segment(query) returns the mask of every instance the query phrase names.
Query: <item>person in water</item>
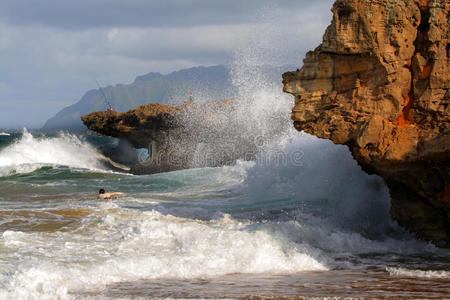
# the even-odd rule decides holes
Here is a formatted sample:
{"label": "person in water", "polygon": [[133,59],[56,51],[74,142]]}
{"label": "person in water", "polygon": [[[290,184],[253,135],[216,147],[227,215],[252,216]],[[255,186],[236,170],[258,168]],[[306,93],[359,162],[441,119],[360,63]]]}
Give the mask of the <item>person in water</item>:
{"label": "person in water", "polygon": [[117,199],[119,195],[126,195],[125,193],[119,192],[106,193],[104,189],[101,189],[100,188],[98,197],[102,199]]}

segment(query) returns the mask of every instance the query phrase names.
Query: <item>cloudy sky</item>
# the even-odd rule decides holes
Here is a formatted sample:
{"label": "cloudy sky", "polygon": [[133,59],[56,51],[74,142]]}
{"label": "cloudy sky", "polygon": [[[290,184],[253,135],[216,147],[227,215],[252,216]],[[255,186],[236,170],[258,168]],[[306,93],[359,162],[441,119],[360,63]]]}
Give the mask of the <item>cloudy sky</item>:
{"label": "cloudy sky", "polygon": [[[0,0],[0,128],[39,127],[59,110],[78,101],[87,90],[96,88],[95,79],[105,86],[132,82],[136,76],[150,72],[166,73],[194,66],[239,63],[294,64],[300,66],[304,53],[320,43],[324,30],[330,21],[332,0],[124,0]],[[251,53],[254,49],[255,57],[242,57],[242,53]]]}

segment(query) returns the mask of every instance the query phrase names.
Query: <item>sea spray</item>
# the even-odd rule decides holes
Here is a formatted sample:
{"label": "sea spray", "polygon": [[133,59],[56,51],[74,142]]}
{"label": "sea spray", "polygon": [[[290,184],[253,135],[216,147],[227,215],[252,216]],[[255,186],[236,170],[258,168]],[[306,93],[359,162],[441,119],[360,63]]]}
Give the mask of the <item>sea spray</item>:
{"label": "sea spray", "polygon": [[388,230],[393,224],[389,215],[389,197],[388,190],[381,178],[364,173],[352,157],[346,146],[338,146],[329,141],[321,139],[302,133],[290,137],[291,142],[284,147],[277,145],[278,152],[266,150],[259,155],[253,168],[249,170],[244,183],[247,201],[256,200],[274,203],[281,199],[292,199],[293,206],[306,213],[317,215],[350,227],[364,229],[373,234],[378,231]]}

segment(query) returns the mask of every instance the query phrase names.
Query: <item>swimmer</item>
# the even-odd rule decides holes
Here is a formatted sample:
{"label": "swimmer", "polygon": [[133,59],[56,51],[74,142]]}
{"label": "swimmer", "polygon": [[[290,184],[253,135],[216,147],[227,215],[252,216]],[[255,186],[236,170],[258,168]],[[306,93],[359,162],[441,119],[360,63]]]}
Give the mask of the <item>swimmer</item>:
{"label": "swimmer", "polygon": [[119,192],[106,193],[104,189],[101,189],[100,188],[98,197],[101,199],[116,199],[121,195],[126,195],[125,193]]}

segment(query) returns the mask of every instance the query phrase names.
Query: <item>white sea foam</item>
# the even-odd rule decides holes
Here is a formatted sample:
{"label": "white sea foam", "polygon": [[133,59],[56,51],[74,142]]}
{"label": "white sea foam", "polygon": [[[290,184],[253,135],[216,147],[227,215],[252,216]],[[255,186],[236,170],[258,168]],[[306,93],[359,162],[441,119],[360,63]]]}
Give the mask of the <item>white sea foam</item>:
{"label": "white sea foam", "polygon": [[408,277],[427,278],[448,279],[450,279],[450,273],[449,271],[441,270],[420,270],[416,269],[416,270],[412,269],[400,268],[387,267],[389,268],[386,268],[387,272],[392,276],[401,277]]}
{"label": "white sea foam", "polygon": [[10,134],[5,132],[0,132],[0,136],[10,136]]}
{"label": "white sea foam", "polygon": [[[226,215],[221,219],[209,222],[175,217],[152,211],[142,213],[121,209],[114,205],[109,204],[103,206],[95,217],[86,223],[84,227],[73,232],[41,233],[26,233],[6,231],[2,238],[5,247],[20,249],[22,263],[6,286],[4,297],[45,299],[62,298],[71,298],[70,292],[76,292],[102,289],[104,285],[117,282],[159,278],[190,278],[237,273],[261,273],[268,272],[273,274],[309,270],[327,270],[326,258],[306,244],[293,242],[278,230],[280,224],[268,224],[254,225],[237,221]],[[27,256],[30,252],[36,257],[40,257],[39,262]]]}
{"label": "white sea foam", "polygon": [[1,150],[0,153],[0,176],[4,176],[13,173],[28,173],[44,166],[53,165],[62,165],[75,168],[98,169],[103,169],[100,162],[101,156],[94,147],[83,141],[74,135],[62,133],[55,137],[35,137],[24,128],[22,136],[19,140]]}
{"label": "white sea foam", "polygon": [[[296,220],[265,222],[253,222],[249,220],[238,220],[227,214],[207,221],[178,217],[153,210],[144,212],[122,208],[112,202],[104,202],[95,212],[84,218],[80,226],[71,230],[51,232],[27,232],[5,231],[0,239],[0,248],[15,252],[12,260],[16,260],[16,268],[9,271],[10,276],[1,278],[5,289],[0,294],[0,298],[29,299],[70,299],[87,292],[97,294],[108,285],[113,283],[164,278],[191,279],[237,273],[289,274],[304,271],[324,271],[335,268],[354,267],[349,261],[342,261],[343,256],[355,257],[356,253],[389,253],[409,248],[411,252],[423,250],[423,245],[414,245],[415,241],[371,240],[356,232],[334,227],[324,219],[299,213]],[[413,275],[444,278],[449,272],[421,272],[414,271]],[[405,269],[389,269],[389,273],[405,276]],[[4,268],[0,262],[0,269]]]}

